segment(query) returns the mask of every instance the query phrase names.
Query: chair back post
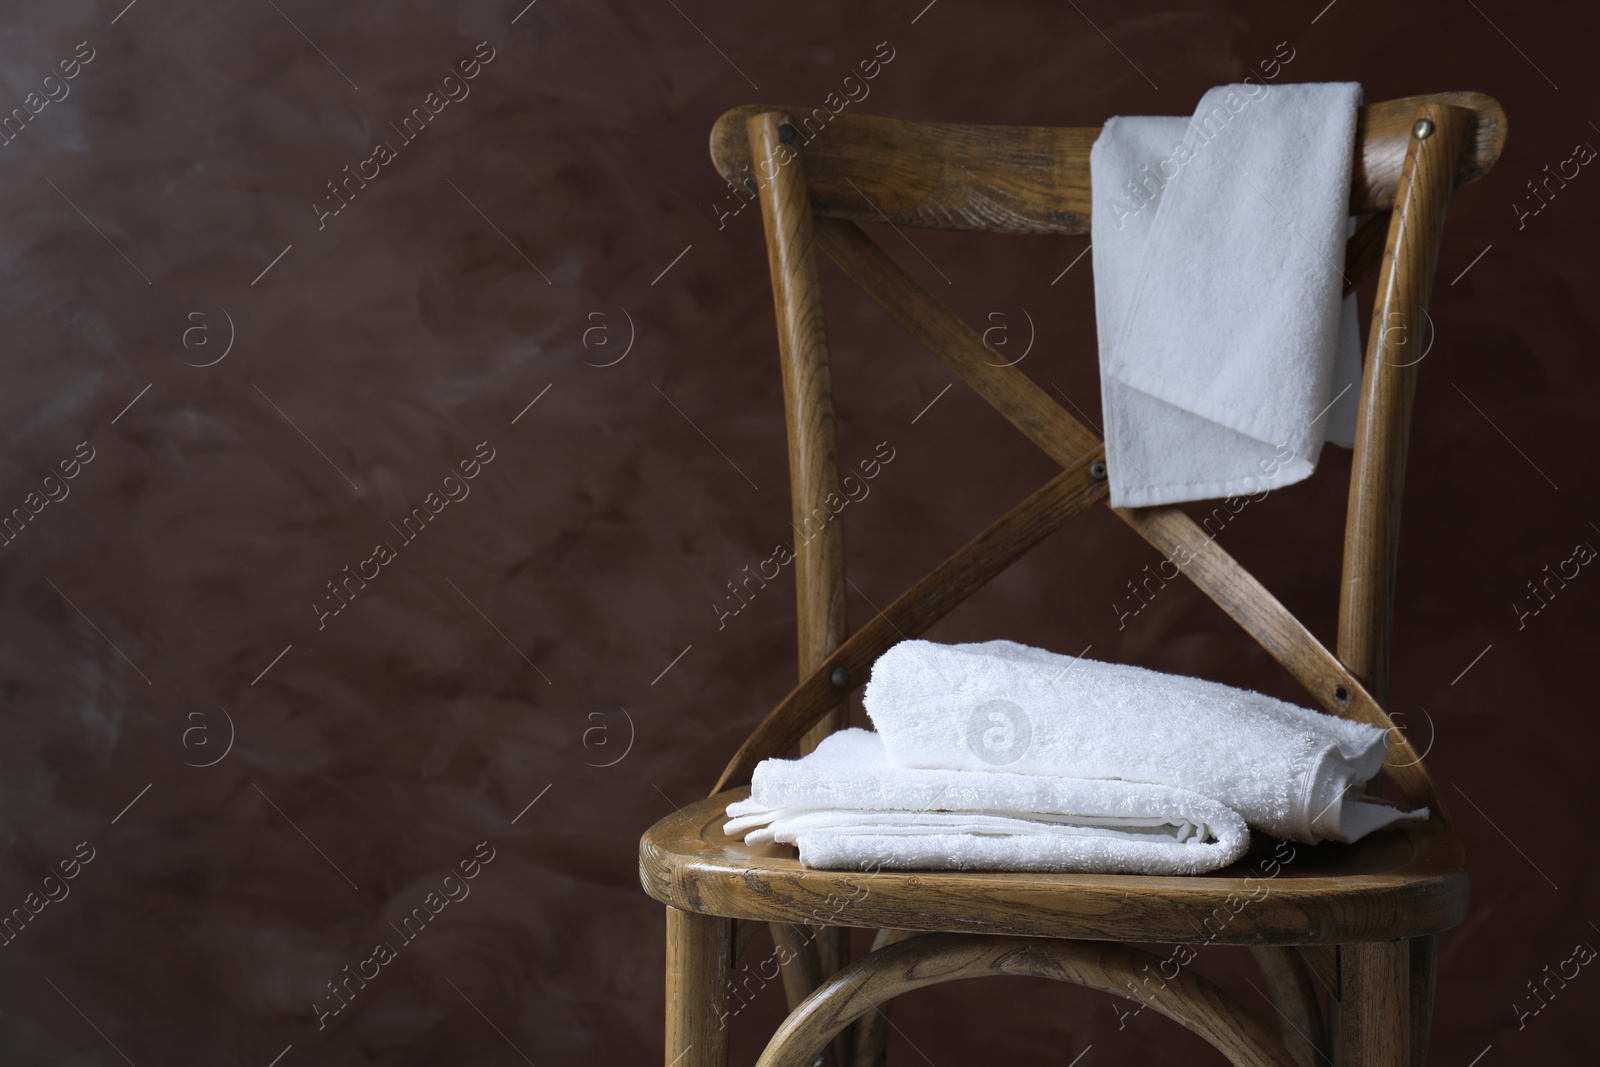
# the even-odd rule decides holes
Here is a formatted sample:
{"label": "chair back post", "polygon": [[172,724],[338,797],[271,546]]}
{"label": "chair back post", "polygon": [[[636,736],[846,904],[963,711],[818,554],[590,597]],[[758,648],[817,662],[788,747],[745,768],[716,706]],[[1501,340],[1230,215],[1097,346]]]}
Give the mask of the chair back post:
{"label": "chair back post", "polygon": [[[795,129],[782,112],[762,111],[747,118],[751,157],[763,177],[757,178],[777,323],[789,451],[800,679],[804,679],[838,648],[847,636],[843,528],[828,505],[841,502],[830,366],[820,284],[817,271],[812,211],[803,157],[791,144]],[[848,725],[848,703],[843,698],[802,737],[801,752],[808,753],[829,734]]]}
{"label": "chair back post", "polygon": [[[835,509],[842,509],[830,367],[809,190],[802,157],[790,144],[797,134],[782,112],[764,111],[746,120],[750,151],[766,181],[757,178],[776,315],[788,437],[797,615],[799,678],[805,681],[847,637],[843,531]],[[801,953],[780,964],[791,1010],[815,988],[849,962],[849,930],[822,926]],[[848,725],[848,703],[844,693],[801,737],[801,753],[809,753],[829,734]],[[837,1036],[822,1060],[823,1067],[845,1067],[850,1037]],[[773,926],[774,942],[782,943],[787,931]]]}
{"label": "chair back post", "polygon": [[1437,101],[1418,106],[1395,195],[1373,310],[1363,374],[1344,538],[1337,655],[1380,705],[1387,705],[1395,583],[1406,458],[1416,382],[1429,338],[1427,305],[1435,274],[1447,205],[1459,171],[1473,112]]}

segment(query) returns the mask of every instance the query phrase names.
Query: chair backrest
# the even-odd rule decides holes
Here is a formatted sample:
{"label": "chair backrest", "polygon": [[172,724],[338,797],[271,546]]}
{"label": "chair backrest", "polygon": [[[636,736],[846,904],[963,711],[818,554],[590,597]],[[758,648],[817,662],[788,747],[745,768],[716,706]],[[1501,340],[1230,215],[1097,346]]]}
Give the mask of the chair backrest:
{"label": "chair backrest", "polygon": [[[809,531],[795,553],[801,683],[764,718],[729,764],[713,792],[748,781],[756,763],[801,742],[804,751],[847,722],[846,697],[890,644],[924,630],[1053,531],[1107,494],[1103,442],[1012,365],[994,362],[982,338],[880,249],[855,221],[998,233],[1088,233],[1090,214],[1089,152],[1099,129],[966,126],[750,105],[723,114],[710,137],[713,160],[730,185],[761,202],[776,310],[789,442],[794,526]],[[1406,355],[1412,328],[1420,341],[1450,191],[1485,175],[1503,151],[1507,125],[1500,104],[1483,94],[1458,92],[1404,98],[1361,107],[1349,210],[1370,216],[1347,245],[1347,293],[1381,262],[1363,373],[1345,533],[1337,654],[1328,650],[1257,580],[1175,505],[1115,512],[1183,571],[1300,682],[1327,711],[1392,731],[1386,773],[1407,802],[1443,810],[1421,758],[1384,711],[1400,506],[1418,360]],[[817,247],[1063,469],[853,634],[846,634],[842,525],[826,502],[840,499],[827,342],[814,251]]]}

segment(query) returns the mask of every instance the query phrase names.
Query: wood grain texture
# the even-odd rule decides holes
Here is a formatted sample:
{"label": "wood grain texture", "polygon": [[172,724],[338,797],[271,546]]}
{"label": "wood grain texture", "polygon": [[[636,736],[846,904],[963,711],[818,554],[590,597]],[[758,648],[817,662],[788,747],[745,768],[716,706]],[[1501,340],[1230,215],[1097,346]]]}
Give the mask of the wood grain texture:
{"label": "wood grain texture", "polygon": [[1342,945],[1340,951],[1345,994],[1340,1003],[1339,1067],[1406,1067],[1410,1061],[1411,1035],[1409,1026],[1408,943],[1402,940]]}
{"label": "wood grain texture", "polygon": [[[787,120],[774,112],[750,115],[747,132],[751,149],[775,168],[775,178],[763,186],[760,197],[776,318],[789,447],[800,676],[805,677],[844,640],[847,627],[842,527],[827,504],[844,500],[840,492],[831,377],[821,290],[816,267],[812,218],[809,212],[805,163],[783,140],[779,129]],[[841,703],[827,715],[810,738],[807,749],[847,722],[847,707]]]}
{"label": "wood grain texture", "polygon": [[1307,945],[1298,947],[1298,951],[1312,973],[1320,982],[1334,1000],[1338,999],[1341,994],[1337,947],[1326,945]]}
{"label": "wood grain texture", "polygon": [[821,247],[837,265],[915,337],[1017,428],[1065,469],[1088,464],[1101,448],[1100,438],[1067,413],[1020,369],[995,359],[995,353],[984,344],[979,334],[914,278],[853,222],[824,218],[817,221],[816,232]]}
{"label": "wood grain texture", "polygon": [[1438,934],[1409,938],[1409,1018],[1411,1063],[1416,1067],[1426,1063],[1428,1050],[1438,965]]}
{"label": "wood grain texture", "polygon": [[[845,273],[1029,439],[1065,468],[1080,462],[1084,451],[1100,445],[1099,437],[1066,412],[1022,371],[1007,363],[996,363],[980,335],[916,280],[853,222],[819,217],[814,227],[820,245]],[[1346,252],[1347,295],[1378,263],[1384,248],[1386,212],[1370,217],[1348,241]]]}
{"label": "wood grain texture", "polygon": [[[1352,461],[1339,598],[1339,657],[1380,703],[1389,700],[1389,665],[1394,635],[1394,593],[1400,547],[1400,525],[1414,396],[1430,336],[1426,313],[1455,176],[1469,140],[1472,111],[1431,100],[1414,111],[1389,223],[1362,373],[1362,392]],[[1408,945],[1408,1018],[1406,1054],[1416,1065],[1426,1061],[1437,965],[1438,936],[1414,937]],[[1430,126],[1429,137],[1418,136],[1420,122]],[[1429,802],[1445,817],[1437,797]]]}
{"label": "wood grain texture", "polygon": [[[811,207],[819,215],[862,221],[892,221],[895,225],[1005,233],[1087,234],[1090,214],[1089,152],[1099,127],[1022,127],[961,125],[842,113],[828,117],[825,130],[801,139],[810,178]],[[1382,210],[1392,206],[1413,114],[1424,99],[1456,105],[1472,112],[1468,151],[1456,180],[1457,187],[1479,179],[1495,164],[1506,138],[1506,120],[1498,102],[1475,92],[1449,92],[1368,104],[1359,110],[1351,205],[1353,215]],[[724,178],[738,188],[756,191],[771,177],[752,154],[745,127],[752,114],[789,111],[805,126],[806,108],[756,104],[733,108],[718,119],[711,132],[711,158]]]}
{"label": "wood grain texture", "polygon": [[933,933],[891,945],[847,967],[788,1018],[772,1038],[756,1067],[806,1067],[831,1035],[879,1009],[876,1005],[907,992],[948,981],[997,975],[1042,977],[1075,984],[1120,996],[1161,1013],[1193,1031],[1241,1067],[1296,1067],[1296,1063],[1273,1032],[1227,993],[1189,969],[1180,969],[1172,979],[1158,973],[1161,958],[1120,944]]}
{"label": "wood grain texture", "polygon": [[1390,216],[1389,212],[1378,212],[1368,217],[1357,229],[1347,242],[1344,267],[1345,283],[1342,289],[1342,296],[1347,297],[1356,290],[1368,274],[1380,264],[1386,244]]}
{"label": "wood grain texture", "polygon": [[822,977],[818,955],[808,950],[814,935],[811,928],[802,924],[773,921],[769,926],[781,972],[787,1002],[791,1010],[806,998],[821,983]]}
{"label": "wood grain texture", "polygon": [[[761,189],[760,198],[777,326],[789,447],[799,674],[802,679],[839,647],[847,632],[843,523],[834,520],[845,499],[840,492],[832,386],[822,294],[818,279],[805,162],[785,141],[786,117],[769,112],[749,116],[746,132],[753,157],[766,163],[775,177]],[[836,971],[849,957],[846,931],[821,930],[797,944],[798,955],[783,968],[785,988],[792,1004],[809,991],[809,984]],[[848,724],[849,706],[839,693],[801,739],[801,753],[812,751],[826,736]],[[840,1067],[845,1050],[842,1042],[822,1067]]]}
{"label": "wood grain texture", "polygon": [[726,918],[668,907],[667,911],[665,1063],[670,1067],[727,1067],[727,1025],[728,974],[733,952],[733,922]]}
{"label": "wood grain texture", "polygon": [[[1403,795],[1410,804],[1442,807],[1428,773],[1378,702],[1369,695],[1345,667],[1287,609],[1180,509],[1172,507],[1117,510],[1120,515],[1175,563],[1294,675],[1331,712],[1389,730],[1392,741],[1388,759]],[[908,330],[1034,443],[1068,470],[1085,462],[1085,450],[1099,447],[1099,439],[1014,367],[994,364],[978,335],[894,261],[852,222],[819,218],[816,229],[819,242],[830,257]],[[733,781],[725,776],[718,788]]]}
{"label": "wood grain texture", "polygon": [[1414,806],[1429,806],[1442,816],[1442,807],[1430,775],[1403,733],[1395,729],[1387,713],[1344,665],[1252,575],[1220,547],[1211,536],[1176,506],[1113,510],[1175,564],[1282,665],[1332,714],[1377,726],[1391,733],[1385,769],[1407,802]]}
{"label": "wood grain texture", "polygon": [[838,691],[830,679],[831,672],[840,665],[849,670],[852,687],[864,683],[876,658],[898,641],[921,633],[1032,547],[1106,494],[1105,482],[1094,479],[1084,465],[1056,477],[935,568],[860,629],[793,690],[756,727],[722,773],[713,795],[748,782],[757,762],[786,752],[831,705]]}
{"label": "wood grain texture", "polygon": [[1379,703],[1387,699],[1394,594],[1405,471],[1415,388],[1429,337],[1426,315],[1452,183],[1471,122],[1470,111],[1431,102],[1415,110],[1412,123],[1431,123],[1431,135],[1409,139],[1389,226],[1364,365],[1346,522],[1337,648],[1339,656]]}
{"label": "wood grain texture", "polygon": [[[893,999],[887,999],[876,1004],[876,1011],[864,1015],[854,1023],[854,1043],[850,1062],[853,1067],[882,1067],[886,1059]],[[875,936],[870,950],[874,952],[919,934],[915,931],[888,929],[880,929]]]}
{"label": "wood grain texture", "polygon": [[1287,946],[1252,946],[1251,951],[1262,974],[1268,994],[1281,1022],[1280,1031],[1285,1046],[1299,1067],[1316,1067],[1329,1058],[1329,1049],[1319,996],[1306,963],[1295,949]]}
{"label": "wood grain texture", "polygon": [[793,922],[827,922],[842,926],[1155,942],[1308,945],[1400,937],[1446,930],[1466,917],[1468,879],[1460,846],[1448,827],[1435,821],[1405,824],[1352,845],[1297,846],[1270,880],[1246,861],[1204,876],[1154,877],[1123,875],[881,870],[874,873],[818,870],[801,866],[791,845],[752,846],[723,834],[726,804],[749,794],[743,787],[699,801],[657,823],[645,834],[640,847],[640,881],[651,897],[675,907],[738,918]]}

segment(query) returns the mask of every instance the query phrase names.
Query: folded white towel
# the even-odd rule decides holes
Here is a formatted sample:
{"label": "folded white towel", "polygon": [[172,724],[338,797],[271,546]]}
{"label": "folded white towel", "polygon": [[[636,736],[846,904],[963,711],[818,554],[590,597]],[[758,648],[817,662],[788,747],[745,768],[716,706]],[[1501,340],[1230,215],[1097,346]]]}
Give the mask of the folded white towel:
{"label": "folded white towel", "polygon": [[1359,84],[1224,85],[1207,92],[1192,118],[1120,117],[1107,121],[1091,152],[1093,268],[1111,505],[1120,507],[1253,494],[1301,480],[1312,474],[1325,438],[1348,445],[1353,439],[1361,355],[1353,296],[1340,307]]}
{"label": "folded white towel", "polygon": [[889,762],[902,767],[1009,771],[1017,774],[1154,783],[1188,790],[1232,808],[1250,825],[1280,837],[1310,843],[1326,839],[1350,842],[1392,822],[1427,818],[1427,809],[1408,813],[1360,795],[1385,758],[1388,740],[1384,730],[1302,708],[1264,695],[1190,677],[1060,655],[1006,641],[949,645],[911,639],[897,644],[876,661],[864,695],[866,709],[883,740]]}
{"label": "folded white towel", "polygon": [[1222,804],[1188,791],[1167,786],[1106,780],[1090,781],[1003,772],[911,769],[890,765],[878,734],[852,728],[829,736],[810,754],[798,760],[766,759],[754,771],[750,798],[729,804],[726,832],[754,844],[797,844],[802,864],[821,869],[954,869],[1161,874],[1198,874],[1227,865],[1244,853],[1250,835],[1242,817]]}

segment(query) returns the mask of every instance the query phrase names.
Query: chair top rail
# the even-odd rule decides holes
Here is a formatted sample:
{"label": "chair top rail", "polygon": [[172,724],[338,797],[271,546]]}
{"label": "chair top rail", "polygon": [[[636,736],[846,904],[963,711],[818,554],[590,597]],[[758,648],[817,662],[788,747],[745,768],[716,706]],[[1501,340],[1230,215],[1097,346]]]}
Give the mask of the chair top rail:
{"label": "chair top rail", "polygon": [[[1100,128],[962,125],[755,103],[728,110],[714,124],[710,144],[713,163],[739,196],[747,196],[771,177],[752,160],[746,124],[750,115],[773,111],[786,112],[796,129],[795,147],[803,151],[813,210],[818,214],[867,222],[889,221],[895,225],[999,233],[1088,234],[1091,204],[1089,154]],[[1478,92],[1450,92],[1412,96],[1366,105],[1359,109],[1351,213],[1360,214],[1391,209],[1417,108],[1430,102],[1460,107],[1472,113],[1455,187],[1481,179],[1499,159],[1508,132],[1505,114],[1497,100]]]}

